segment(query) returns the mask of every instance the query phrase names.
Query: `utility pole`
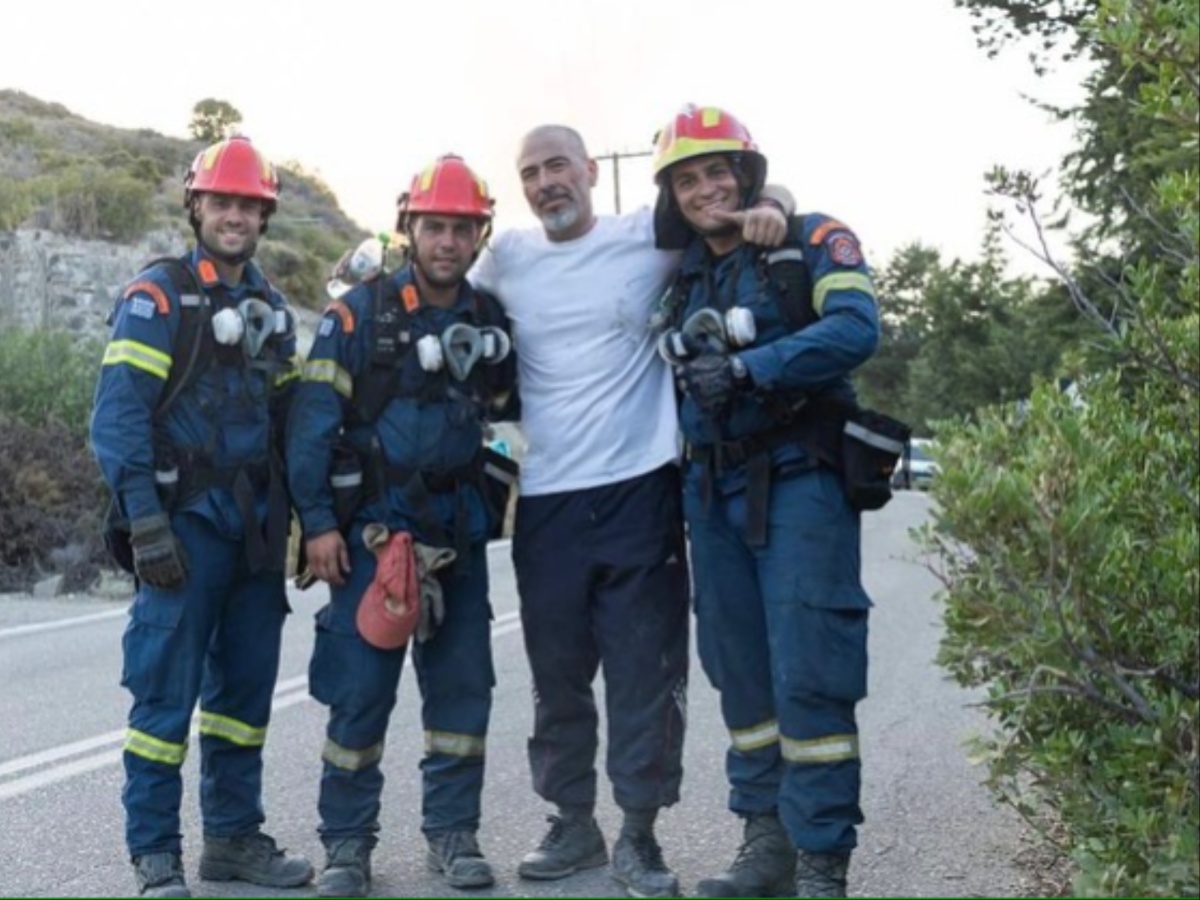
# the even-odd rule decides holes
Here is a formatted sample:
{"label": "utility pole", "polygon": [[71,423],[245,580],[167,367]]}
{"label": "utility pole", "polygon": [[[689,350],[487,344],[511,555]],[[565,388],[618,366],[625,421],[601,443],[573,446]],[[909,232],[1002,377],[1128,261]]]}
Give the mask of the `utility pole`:
{"label": "utility pole", "polygon": [[653,151],[625,152],[616,151],[609,153],[597,155],[595,160],[612,160],[614,191],[614,205],[616,214],[620,214],[621,208],[619,163],[621,159],[640,157],[647,157],[653,155]]}

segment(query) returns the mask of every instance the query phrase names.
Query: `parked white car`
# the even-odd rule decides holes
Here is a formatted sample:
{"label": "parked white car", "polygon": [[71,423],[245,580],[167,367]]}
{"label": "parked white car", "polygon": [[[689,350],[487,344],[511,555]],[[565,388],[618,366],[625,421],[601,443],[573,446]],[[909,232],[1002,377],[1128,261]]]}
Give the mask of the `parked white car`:
{"label": "parked white car", "polygon": [[902,458],[893,475],[892,482],[893,488],[911,488],[925,490],[931,485],[939,470],[938,465],[929,454],[929,449],[933,442],[926,438],[913,438],[910,442],[910,450],[907,462]]}

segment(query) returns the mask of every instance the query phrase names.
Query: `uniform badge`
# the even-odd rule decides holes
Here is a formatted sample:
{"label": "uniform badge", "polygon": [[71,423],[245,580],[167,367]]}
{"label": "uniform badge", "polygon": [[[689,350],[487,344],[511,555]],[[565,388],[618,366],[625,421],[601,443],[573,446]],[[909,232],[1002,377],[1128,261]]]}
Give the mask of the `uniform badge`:
{"label": "uniform badge", "polygon": [[333,332],[335,324],[334,316],[326,316],[320,322],[318,330],[318,336],[322,338],[329,337]]}
{"label": "uniform badge", "polygon": [[860,265],[864,260],[858,242],[851,234],[841,233],[833,236],[828,243],[828,250],[832,261],[841,266],[852,267]]}
{"label": "uniform badge", "polygon": [[144,296],[136,296],[128,303],[128,309],[129,315],[141,318],[148,320],[153,319],[157,308],[154,301]]}

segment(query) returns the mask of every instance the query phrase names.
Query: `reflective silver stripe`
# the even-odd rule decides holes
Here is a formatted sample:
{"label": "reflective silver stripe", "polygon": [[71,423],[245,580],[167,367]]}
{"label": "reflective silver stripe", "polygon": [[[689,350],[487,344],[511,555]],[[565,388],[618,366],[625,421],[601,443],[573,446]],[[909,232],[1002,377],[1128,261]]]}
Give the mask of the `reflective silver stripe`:
{"label": "reflective silver stripe", "polygon": [[509,471],[491,463],[485,463],[484,468],[484,472],[487,476],[507,485],[517,484],[518,478]]}
{"label": "reflective silver stripe", "polygon": [[187,750],[187,743],[177,744],[160,740],[144,732],[129,727],[127,731],[124,747],[125,752],[136,755],[151,761],[176,766],[181,766],[186,758]]}
{"label": "reflective silver stripe", "polygon": [[331,740],[327,739],[323,748],[322,755],[323,760],[340,769],[348,771],[357,771],[379,762],[383,756],[385,744],[381,741],[375,745],[360,751],[350,750],[339,745]]}
{"label": "reflective silver stripe", "polygon": [[157,484],[166,485],[176,485],[179,481],[179,470],[177,468],[169,470],[155,470],[154,479]]}
{"label": "reflective silver stripe", "polygon": [[763,748],[778,742],[780,737],[778,721],[773,719],[745,729],[730,730],[731,741],[735,749],[742,751],[750,751]]}
{"label": "reflective silver stripe", "polygon": [[792,261],[804,262],[804,258],[803,251],[797,248],[785,248],[769,252],[765,258],[766,263],[770,265],[781,262]]}
{"label": "reflective silver stripe", "polygon": [[363,478],[362,472],[353,472],[351,473],[336,475],[331,475],[329,479],[331,487],[336,488],[343,488],[354,487],[362,484]]}
{"label": "reflective silver stripe", "polygon": [[248,747],[260,747],[264,745],[267,732],[266,728],[258,728],[232,718],[202,710],[199,719],[199,732],[203,735],[219,737],[239,746]]}
{"label": "reflective silver stripe", "polygon": [[350,375],[332,359],[308,360],[304,365],[303,380],[310,382],[331,384],[337,392],[348,398],[352,398],[353,386],[353,381]]}
{"label": "reflective silver stripe", "polygon": [[171,356],[147,345],[130,340],[117,340],[109,343],[106,348],[101,366],[124,364],[132,366],[164,380],[168,378],[172,363]]}
{"label": "reflective silver stripe", "polygon": [[484,755],[485,747],[485,738],[471,735],[438,731],[425,731],[425,754],[440,753],[461,757],[480,756]]}
{"label": "reflective silver stripe", "polygon": [[859,757],[858,736],[853,734],[827,736],[810,740],[795,740],[785,736],[781,737],[782,756],[789,762],[802,763],[827,763],[855,759]]}
{"label": "reflective silver stripe", "polygon": [[813,299],[813,308],[818,316],[822,316],[827,294],[831,291],[842,290],[859,290],[874,299],[874,292],[871,280],[866,274],[859,272],[849,272],[839,271],[826,275],[818,280],[814,286]]}
{"label": "reflective silver stripe", "polygon": [[844,427],[845,433],[861,442],[885,451],[899,455],[904,451],[904,443],[885,436],[870,430],[859,424],[848,420]]}
{"label": "reflective silver stripe", "polygon": [[203,305],[207,305],[206,298],[195,294],[183,294],[179,297],[181,306],[186,307],[198,307]]}

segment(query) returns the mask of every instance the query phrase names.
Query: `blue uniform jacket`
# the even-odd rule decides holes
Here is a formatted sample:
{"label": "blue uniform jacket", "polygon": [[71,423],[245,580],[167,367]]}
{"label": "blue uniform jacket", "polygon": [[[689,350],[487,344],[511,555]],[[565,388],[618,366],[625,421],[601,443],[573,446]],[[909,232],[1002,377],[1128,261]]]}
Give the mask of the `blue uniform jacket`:
{"label": "blue uniform jacket", "polygon": [[[296,343],[286,299],[270,286],[253,262],[246,264],[241,284],[221,285],[210,259],[198,247],[182,258],[198,276],[215,312],[251,296],[267,301],[278,312],[279,332],[268,341],[258,360],[224,364],[212,357],[200,363],[203,373],[172,403],[161,423],[153,418],[172,368],[183,365],[190,348],[180,347],[181,299],[164,265],[151,266],[125,287],[114,311],[112,335],[106,349],[95,396],[90,435],[99,465],[125,516],[134,519],[164,511],[165,505],[156,487],[155,470],[173,450],[202,454],[215,467],[267,463],[273,433],[281,434],[289,393],[296,381]],[[244,526],[230,490],[213,488],[191,498],[184,508],[208,518],[226,538],[237,539],[244,535]],[[266,515],[266,486],[255,491],[260,526]]]}
{"label": "blue uniform jacket", "polygon": [[[752,436],[778,427],[769,399],[792,401],[806,392],[831,391],[853,399],[849,374],[872,355],[879,340],[879,321],[870,274],[855,236],[846,226],[824,214],[805,214],[801,231],[803,257],[811,275],[813,307],[818,320],[798,331],[783,318],[776,289],[765,280],[760,269],[761,246],[744,244],[723,257],[715,258],[702,239],[696,238],[685,252],[679,273],[687,291],[680,323],[707,306],[723,313],[734,305],[749,308],[755,320],[756,338],[750,346],[734,351],[746,366],[756,388],[738,394],[729,410],[715,418],[703,413],[689,397],[683,397],[680,410],[681,429],[690,445],[701,447]],[[772,458],[777,466],[804,465],[806,452],[794,442],[775,447]],[[720,483],[725,490],[744,484],[744,472],[732,472]]]}
{"label": "blue uniform jacket", "polygon": [[[373,445],[386,464],[435,474],[446,473],[470,464],[482,450],[484,420],[493,399],[511,391],[515,378],[515,354],[496,366],[476,363],[466,384],[454,380],[445,369],[435,374],[423,371],[415,346],[424,335],[439,335],[457,321],[473,325],[500,324],[508,330],[507,321],[493,297],[477,292],[464,280],[454,305],[444,309],[419,301],[410,266],[377,280],[358,285],[327,308],[305,366],[289,422],[287,452],[290,488],[307,539],[337,528],[329,479],[335,446],[343,436],[364,460],[364,470],[369,470]],[[409,341],[395,376],[399,382],[390,400],[373,423],[358,422],[352,405],[375,344],[374,297],[376,289],[382,290],[384,304],[401,304],[405,290],[416,306],[408,315]],[[433,542],[420,523],[422,517],[401,488],[394,485],[358,510],[355,520],[384,522],[391,530],[407,530],[426,542]],[[484,540],[487,529],[486,510],[476,488],[467,488],[470,541]],[[441,528],[450,529],[456,520],[454,491],[429,494],[431,515]],[[494,304],[486,322],[479,315],[479,303]]]}

